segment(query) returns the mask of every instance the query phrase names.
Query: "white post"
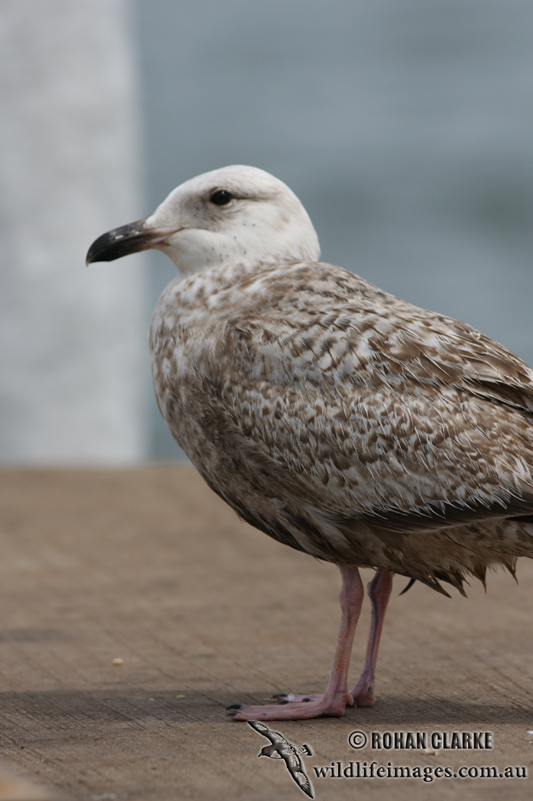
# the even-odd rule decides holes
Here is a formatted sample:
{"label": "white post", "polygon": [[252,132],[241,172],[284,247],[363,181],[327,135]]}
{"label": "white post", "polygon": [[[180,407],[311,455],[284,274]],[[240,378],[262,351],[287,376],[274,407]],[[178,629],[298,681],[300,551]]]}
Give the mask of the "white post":
{"label": "white post", "polygon": [[140,153],[135,66],[128,23],[131,12],[129,0],[5,0],[0,5],[0,104],[3,110],[0,119],[0,461],[23,463],[107,463],[136,461],[146,454],[143,373],[147,371],[146,331],[148,318],[142,258],[137,256],[109,265],[84,266],[85,253],[92,240],[109,229],[147,214],[140,197]]}

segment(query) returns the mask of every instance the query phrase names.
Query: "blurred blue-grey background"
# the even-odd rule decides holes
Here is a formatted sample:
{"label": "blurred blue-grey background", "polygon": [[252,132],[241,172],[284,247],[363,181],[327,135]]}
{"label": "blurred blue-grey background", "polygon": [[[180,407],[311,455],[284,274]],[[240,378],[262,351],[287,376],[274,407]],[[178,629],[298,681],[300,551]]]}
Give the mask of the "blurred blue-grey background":
{"label": "blurred blue-grey background", "polygon": [[159,253],[80,270],[87,247],[101,232],[149,213],[173,187],[196,174],[234,162],[265,168],[290,185],[306,206],[319,233],[323,259],[350,268],[381,287],[415,303],[470,322],[533,363],[533,322],[529,311],[533,294],[533,5],[525,0],[357,0],[274,0],[262,5],[239,0],[80,0],[74,5],[65,0],[8,0],[0,10],[0,30],[7,69],[0,92],[10,120],[0,128],[3,277],[0,281],[2,311],[0,459],[6,462],[129,462],[180,457],[179,450],[160,421],[150,390],[146,332],[155,300],[176,269]]}

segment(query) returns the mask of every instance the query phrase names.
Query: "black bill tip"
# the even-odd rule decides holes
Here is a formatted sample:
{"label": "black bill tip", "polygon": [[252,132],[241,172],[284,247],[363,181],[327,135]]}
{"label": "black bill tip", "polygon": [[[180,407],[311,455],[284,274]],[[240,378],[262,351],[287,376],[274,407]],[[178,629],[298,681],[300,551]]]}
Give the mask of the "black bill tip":
{"label": "black bill tip", "polygon": [[89,248],[86,258],[86,265],[96,262],[112,261],[127,255],[162,245],[177,229],[163,231],[148,227],[145,218],[137,221],[112,230],[97,238]]}

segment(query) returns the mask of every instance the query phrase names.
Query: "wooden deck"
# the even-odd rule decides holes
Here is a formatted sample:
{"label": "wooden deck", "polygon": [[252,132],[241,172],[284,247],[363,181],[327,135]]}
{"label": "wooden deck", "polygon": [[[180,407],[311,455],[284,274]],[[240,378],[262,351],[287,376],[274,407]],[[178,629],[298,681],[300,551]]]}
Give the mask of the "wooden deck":
{"label": "wooden deck", "polygon": [[[245,724],[225,720],[224,707],[233,702],[258,702],[281,690],[317,692],[325,686],[337,632],[339,579],[336,569],[277,544],[239,521],[187,466],[162,466],[125,470],[45,470],[5,469],[0,472],[0,764],[48,792],[49,799],[176,801],[304,799],[281,760],[256,758],[266,741]],[[378,675],[378,702],[373,709],[350,709],[344,718],[274,724],[295,745],[310,744],[315,754],[303,759],[318,799],[396,799],[408,801],[429,797],[441,799],[528,799],[533,797],[532,779],[455,779],[317,778],[312,766],[330,767],[333,762],[406,766],[526,767],[533,778],[533,622],[533,563],[519,564],[519,586],[504,572],[489,576],[487,595],[473,582],[468,601],[458,596],[449,601],[417,583],[405,596],[397,597],[407,580],[397,578],[384,633]],[[493,732],[493,750],[353,750],[346,740],[354,732]],[[362,663],[369,618],[367,602],[354,646],[353,678]],[[0,799],[43,799],[36,789],[4,790],[0,775]]]}

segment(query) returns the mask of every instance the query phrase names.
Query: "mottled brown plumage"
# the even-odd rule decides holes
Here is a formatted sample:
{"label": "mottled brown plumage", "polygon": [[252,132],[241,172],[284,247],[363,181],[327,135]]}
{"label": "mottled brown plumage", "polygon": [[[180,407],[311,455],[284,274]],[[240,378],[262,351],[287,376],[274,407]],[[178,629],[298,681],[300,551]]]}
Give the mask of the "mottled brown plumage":
{"label": "mottled brown plumage", "polygon": [[[150,334],[154,384],[158,405],[170,430],[210,486],[244,519],[282,543],[339,565],[355,601],[346,617],[357,616],[361,590],[356,568],[363,566],[378,570],[377,591],[372,593],[375,621],[363,681],[353,695],[343,688],[346,641],[333,695],[357,703],[373,702],[373,674],[382,621],[390,589],[389,573],[402,574],[443,592],[442,581],[462,591],[468,573],[484,581],[487,567],[503,563],[513,573],[517,556],[533,556],[533,371],[501,345],[463,323],[411,305],[380,290],[346,270],[319,262],[316,236],[304,209],[284,184],[254,168],[233,167],[207,174],[179,187],[150,218],[133,227],[140,249],[152,244],[168,253],[183,273],[163,292],[154,313]],[[130,250],[124,251],[124,236],[115,231],[97,240],[88,259],[112,258],[135,249],[135,237],[128,236]],[[319,704],[318,714],[340,714],[337,702],[323,709],[315,697],[312,702],[291,701],[284,713],[266,712],[262,719],[313,716],[297,710]],[[259,706],[237,712],[236,718],[258,717]],[[229,194],[230,200],[218,206],[217,191]]]}

